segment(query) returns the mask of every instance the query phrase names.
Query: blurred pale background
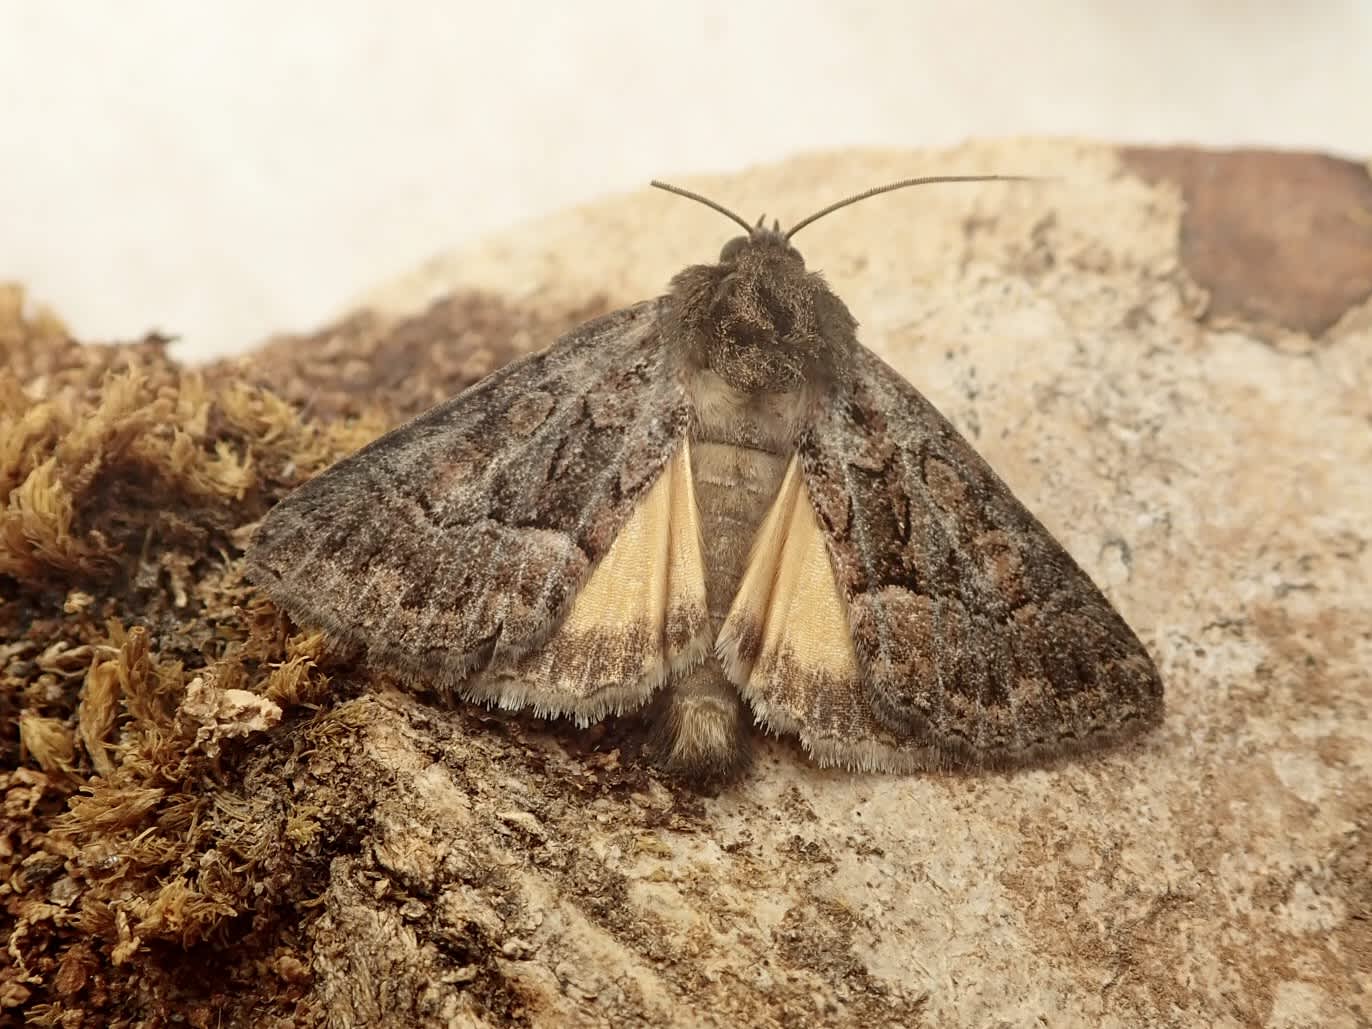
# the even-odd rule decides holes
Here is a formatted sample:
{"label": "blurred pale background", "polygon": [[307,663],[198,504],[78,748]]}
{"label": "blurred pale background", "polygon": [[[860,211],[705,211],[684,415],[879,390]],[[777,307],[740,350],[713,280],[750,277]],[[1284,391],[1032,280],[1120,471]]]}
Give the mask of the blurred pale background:
{"label": "blurred pale background", "polygon": [[1130,0],[949,3],[920,0],[826,3],[701,0],[671,5],[620,0],[567,3],[431,3],[409,0],[64,3],[0,0],[0,280],[21,280],[84,338],[132,337],[154,328],[183,337],[180,355],[194,359],[244,349],[272,331],[315,327],[366,289],[442,250],[544,211],[663,177],[738,168],[799,151],[853,144],[920,146],[989,135],[1052,134],[1132,141],[1301,147],[1359,156],[1372,152],[1372,3],[1362,0],[1302,5],[1282,0]]}

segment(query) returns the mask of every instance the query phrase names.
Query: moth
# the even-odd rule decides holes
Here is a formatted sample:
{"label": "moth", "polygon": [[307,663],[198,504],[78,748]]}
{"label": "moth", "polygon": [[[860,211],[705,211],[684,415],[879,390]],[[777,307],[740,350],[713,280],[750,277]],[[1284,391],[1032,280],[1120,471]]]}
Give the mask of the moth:
{"label": "moth", "polygon": [[914,388],[857,339],[855,317],[790,242],[802,227],[856,200],[918,183],[1007,177],[943,176],[897,182],[840,201],[789,228],[753,224],[704,196],[661,183],[652,184],[709,206],[744,227],[713,263],[686,267],[660,296],[592,320],[371,443],[289,494],[263,520],[246,555],[249,576],[288,614],[363,649],[368,660],[437,695],[589,722],[647,707],[660,765],[699,779],[730,777],[749,760],[752,723],[798,740],[819,765],[898,772],[955,766],[1019,766],[1116,743],[1161,721],[1164,688],[1144,646],[1091,580],[947,420]]}

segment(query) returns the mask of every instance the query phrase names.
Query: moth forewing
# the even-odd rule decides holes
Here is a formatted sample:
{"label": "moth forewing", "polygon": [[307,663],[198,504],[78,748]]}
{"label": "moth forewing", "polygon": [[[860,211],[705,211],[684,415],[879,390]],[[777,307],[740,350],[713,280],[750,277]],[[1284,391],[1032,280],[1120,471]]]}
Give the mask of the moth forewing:
{"label": "moth forewing", "polygon": [[801,442],[806,484],[816,505],[847,611],[868,703],[877,720],[900,739],[902,748],[927,748],[941,765],[1016,766],[1097,748],[1137,734],[1162,719],[1162,683],[1142,644],[1095,584],[932,404],[871,351],[857,347],[843,401],[826,406]]}
{"label": "moth forewing", "polygon": [[[536,684],[496,686],[474,679],[494,662],[513,663],[535,654],[557,630],[646,495],[660,481],[670,497],[672,478],[660,475],[685,443],[691,415],[688,401],[660,335],[660,301],[650,301],[603,316],[576,328],[545,350],[500,369],[463,393],[393,430],[298,488],[267,515],[248,548],[246,573],[292,616],[360,647],[369,661],[438,696],[476,696],[514,706],[539,703]],[[565,692],[547,699],[546,710],[610,710],[629,702],[638,686],[621,682],[618,702],[592,701]]]}

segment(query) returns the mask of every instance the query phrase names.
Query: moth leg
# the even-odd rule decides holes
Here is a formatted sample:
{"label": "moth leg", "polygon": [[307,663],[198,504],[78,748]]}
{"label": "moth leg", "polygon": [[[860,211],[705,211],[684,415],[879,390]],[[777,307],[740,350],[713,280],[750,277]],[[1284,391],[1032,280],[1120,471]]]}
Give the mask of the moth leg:
{"label": "moth leg", "polygon": [[685,674],[662,692],[654,719],[655,750],[658,763],[667,770],[700,780],[728,779],[746,767],[750,758],[749,739],[749,721],[740,695],[716,662],[706,661]]}

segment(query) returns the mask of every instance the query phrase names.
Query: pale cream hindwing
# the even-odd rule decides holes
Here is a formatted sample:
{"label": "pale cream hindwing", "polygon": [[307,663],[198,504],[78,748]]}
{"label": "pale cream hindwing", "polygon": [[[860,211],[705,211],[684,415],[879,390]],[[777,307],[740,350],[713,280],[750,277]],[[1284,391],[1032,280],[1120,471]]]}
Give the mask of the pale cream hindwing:
{"label": "pale cream hindwing", "polygon": [[863,688],[844,601],[838,589],[823,533],[818,525],[797,457],[792,458],[777,497],[756,536],[747,568],[715,647],[731,681],[741,690],[762,725],[776,732],[797,734],[808,753],[821,764],[864,769],[894,770],[921,766],[928,757],[902,743],[875,718]]}
{"label": "pale cream hindwing", "polygon": [[501,659],[462,687],[465,694],[513,709],[531,707],[540,715],[571,715],[581,725],[642,705],[665,681],[703,659],[711,641],[698,513],[692,479],[689,443],[683,442],[572,602],[564,620],[542,645],[515,659]]}

